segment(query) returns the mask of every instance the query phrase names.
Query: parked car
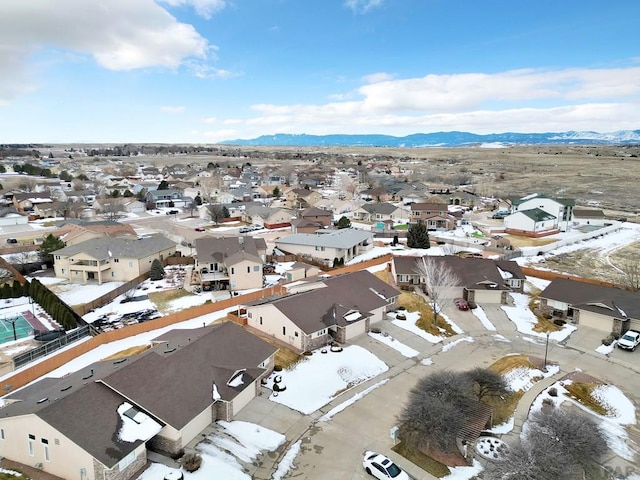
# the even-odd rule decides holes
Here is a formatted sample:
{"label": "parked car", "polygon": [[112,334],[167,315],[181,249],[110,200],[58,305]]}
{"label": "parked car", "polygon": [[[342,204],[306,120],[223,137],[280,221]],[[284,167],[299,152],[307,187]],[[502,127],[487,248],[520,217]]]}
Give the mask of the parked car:
{"label": "parked car", "polygon": [[636,347],[640,344],[640,332],[632,330],[628,330],[622,337],[620,337],[617,343],[617,346],[622,349],[634,351]]}
{"label": "parked car", "polygon": [[204,232],[205,230],[205,228],[201,226],[197,227],[195,227],[195,231],[200,232]]}
{"label": "parked car", "polygon": [[455,298],[455,303],[456,307],[460,310],[464,310],[465,311],[470,309],[470,306],[468,302],[463,298],[457,298],[456,300]]}
{"label": "parked car", "polygon": [[240,233],[248,233],[252,231],[253,230],[249,227],[241,227],[239,230]]}
{"label": "parked car", "polygon": [[179,211],[177,210],[170,210],[165,213],[168,215],[174,215],[179,213]]}
{"label": "parked car", "polygon": [[6,242],[9,244],[15,244],[17,243],[17,239],[13,238],[7,238]]}
{"label": "parked car", "polygon": [[256,224],[252,224],[250,228],[254,231],[256,230],[260,230],[264,228],[262,225]]}
{"label": "parked car", "polygon": [[491,218],[494,219],[503,219],[510,214],[509,213],[508,211],[498,211],[494,213]]}
{"label": "parked car", "polygon": [[387,457],[378,453],[370,451],[364,452],[363,467],[368,474],[379,479],[383,479],[410,480],[410,476]]}

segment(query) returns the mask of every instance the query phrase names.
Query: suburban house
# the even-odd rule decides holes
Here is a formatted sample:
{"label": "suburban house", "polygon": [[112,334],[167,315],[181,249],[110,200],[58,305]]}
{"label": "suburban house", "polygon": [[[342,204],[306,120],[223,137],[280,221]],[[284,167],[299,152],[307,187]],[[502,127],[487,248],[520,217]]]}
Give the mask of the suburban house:
{"label": "suburban house", "polygon": [[400,292],[368,271],[363,270],[334,277],[309,279],[289,285],[290,294],[277,298],[267,298],[244,305],[240,309],[242,316],[246,316],[247,325],[288,344],[300,352],[309,351],[335,341],[343,343],[367,332],[370,326],[382,320],[387,312],[396,308]]}
{"label": "suburban house", "polygon": [[160,234],[154,234],[138,237],[132,236],[115,238],[107,236],[88,240],[62,248],[53,252],[55,276],[59,278],[65,278],[71,281],[80,283],[95,282],[99,284],[109,281],[117,281],[126,282],[148,272],[154,259],[164,260],[176,252],[176,243]]}
{"label": "suburban house", "polygon": [[146,204],[134,197],[120,197],[118,198],[103,198],[95,200],[92,207],[100,214],[105,213],[109,214],[121,212],[126,213],[132,213],[137,214],[146,212]]}
{"label": "suburban house", "polygon": [[555,278],[540,294],[540,303],[539,308],[541,312],[608,333],[620,335],[630,329],[640,330],[640,293],[617,288],[582,282],[561,278]]}
{"label": "suburban house", "polygon": [[333,213],[332,211],[314,207],[303,209],[303,210],[298,213],[298,218],[313,222],[318,224],[320,228],[326,228],[332,226],[333,220]]}
{"label": "suburban house", "polygon": [[448,204],[437,202],[412,203],[411,208],[410,223],[422,223],[426,225],[428,230],[451,230],[456,228],[456,218],[449,213],[448,208]]}
{"label": "suburban house", "polygon": [[322,270],[316,266],[312,265],[302,262],[294,262],[289,269],[284,272],[286,283],[304,279],[309,277],[313,277],[322,273]]}
{"label": "suburban house", "polygon": [[294,209],[302,209],[314,206],[322,198],[320,193],[314,190],[301,188],[291,188],[286,193],[284,197],[287,207]]}
{"label": "suburban house", "polygon": [[353,212],[353,219],[357,221],[371,222],[372,223],[388,221],[409,221],[409,212],[402,208],[396,206],[390,203],[378,202],[374,203],[366,203]]}
{"label": "suburban house", "polygon": [[[561,231],[566,231],[570,229],[573,218],[573,208],[576,202],[572,199],[555,199],[536,193],[524,197],[508,199],[511,214],[538,209],[553,217],[554,229]],[[541,214],[535,214],[536,218]]]}
{"label": "suburban house", "polygon": [[13,207],[2,207],[0,210],[0,226],[21,225],[26,225],[28,222],[28,216],[17,213],[16,209]]}
{"label": "suburban house", "polygon": [[197,263],[196,267],[200,275],[201,289],[206,290],[241,290],[262,288],[264,282],[263,269],[266,259],[266,241],[262,238],[246,236],[230,237],[212,237],[206,236],[195,239]]}
{"label": "suburban house", "polygon": [[329,263],[336,261],[347,262],[354,257],[366,252],[372,248],[374,236],[373,232],[346,228],[337,230],[321,230],[314,234],[308,233],[298,233],[276,239],[275,244],[277,249],[287,253],[311,257]]}
{"label": "suburban house", "polygon": [[513,234],[519,234],[534,237],[538,237],[555,234],[559,232],[557,225],[557,217],[539,208],[534,208],[528,210],[518,211],[509,215],[504,218],[504,226],[505,232]]}
{"label": "suburban house", "polygon": [[13,194],[13,204],[19,213],[25,213],[33,209],[34,205],[54,202],[49,192],[21,192]]}
{"label": "suburban house", "polygon": [[147,463],[147,449],[174,454],[200,435],[212,422],[219,419],[229,421],[260,391],[260,379],[272,371],[276,348],[230,321],[200,328],[185,330],[176,329],[152,340],[150,348],[139,354],[111,361],[96,362],[77,372],[58,378],[44,378],[3,398],[0,404],[0,456],[66,479],[99,480],[129,480]]}
{"label": "suburban house", "polygon": [[167,189],[165,190],[151,190],[146,193],[145,201],[149,204],[154,204],[156,208],[171,207],[182,207],[187,206],[191,199],[185,200],[183,197],[183,191],[176,189]]}
{"label": "suburban house", "polygon": [[594,209],[583,209],[573,208],[573,221],[572,226],[577,227],[587,226],[602,227],[612,222],[607,220],[603,211]]}
{"label": "suburban house", "polygon": [[113,221],[98,221],[92,222],[80,220],[68,220],[62,224],[51,234],[65,242],[66,246],[74,245],[91,239],[103,237],[112,237],[133,236],[137,235],[134,229],[130,224],[125,224]]}
{"label": "suburban house", "polygon": [[425,284],[424,279],[418,272],[418,263],[426,259],[449,269],[458,279],[457,286],[453,286],[446,295],[452,298],[459,297],[478,303],[496,303],[503,304],[507,303],[508,293],[512,291],[523,292],[525,276],[516,262],[477,258],[467,258],[450,255],[446,256],[415,257],[409,256],[394,256],[391,266],[391,270],[397,285],[401,287],[411,287]]}
{"label": "suburban house", "polygon": [[261,225],[267,228],[279,228],[291,226],[292,213],[291,211],[279,208],[268,207],[268,206],[258,203],[252,202],[253,203],[248,203],[242,213],[241,217],[244,222]]}

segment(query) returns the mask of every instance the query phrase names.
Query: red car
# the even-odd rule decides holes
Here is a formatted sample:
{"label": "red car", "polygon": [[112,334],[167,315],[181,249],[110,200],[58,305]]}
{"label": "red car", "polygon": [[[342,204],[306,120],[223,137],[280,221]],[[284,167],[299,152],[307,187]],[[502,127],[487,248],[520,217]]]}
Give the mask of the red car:
{"label": "red car", "polygon": [[465,311],[470,309],[469,303],[464,299],[462,298],[457,298],[455,301],[455,303],[456,307],[460,310],[465,310]]}
{"label": "red car", "polygon": [[196,226],[195,231],[200,232],[204,232],[205,230],[205,228],[203,227],[197,227]]}

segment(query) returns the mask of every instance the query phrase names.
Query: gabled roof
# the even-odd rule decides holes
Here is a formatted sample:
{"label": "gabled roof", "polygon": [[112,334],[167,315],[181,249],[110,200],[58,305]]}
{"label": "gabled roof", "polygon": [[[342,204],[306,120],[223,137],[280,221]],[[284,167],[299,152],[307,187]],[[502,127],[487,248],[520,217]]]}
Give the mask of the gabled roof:
{"label": "gabled roof", "polygon": [[176,246],[175,242],[165,237],[161,234],[153,234],[148,236],[138,237],[103,237],[92,239],[62,248],[53,252],[56,255],[69,256],[84,253],[96,259],[117,258],[129,258],[138,259],[143,258]]}
{"label": "gabled roof", "polygon": [[343,249],[350,248],[362,242],[372,239],[374,235],[370,232],[354,229],[347,228],[343,229],[326,231],[326,233],[312,234],[293,234],[276,240],[276,245],[297,245],[316,246],[330,248],[339,248]]}
{"label": "gabled roof", "polygon": [[360,207],[367,212],[374,214],[389,215],[396,211],[398,207],[390,203],[380,202],[374,203],[368,203]]}
{"label": "gabled roof", "polygon": [[448,204],[439,202],[421,203],[411,203],[411,211],[448,211]]}
{"label": "gabled roof", "polygon": [[246,236],[247,237],[212,237],[205,236],[196,239],[195,244],[199,263],[214,261],[226,263],[228,259],[240,252],[245,252],[250,255],[257,258],[261,258],[261,254],[266,253],[266,243],[263,238]]}
{"label": "gabled roof", "polygon": [[538,208],[534,208],[534,209],[519,211],[513,214],[521,213],[531,219],[535,222],[539,222],[553,220],[557,218],[555,216]]}
{"label": "gabled roof", "polygon": [[574,307],[612,317],[640,319],[640,293],[628,291],[623,289],[592,284],[563,278],[556,278],[540,293],[540,297],[565,303]]}
{"label": "gabled roof", "polygon": [[[505,284],[506,277],[521,279],[526,278],[518,264],[512,261],[498,261],[490,259],[476,258],[467,258],[451,255],[447,256],[433,256],[429,258],[437,262],[442,262],[458,277],[459,285],[468,289],[479,290],[510,290]],[[417,262],[422,257],[394,256],[393,260],[396,273],[404,275],[417,275]]]}
{"label": "gabled roof", "polygon": [[315,207],[312,207],[305,209],[300,212],[300,217],[305,218],[303,217],[312,216],[326,216],[333,217],[333,213],[329,210],[325,210],[320,208]]}
{"label": "gabled roof", "polygon": [[509,198],[509,201],[513,204],[511,205],[517,206],[529,200],[536,199],[548,199],[556,202],[563,205],[568,206],[575,206],[575,199],[558,198],[554,198],[543,195],[538,193],[534,193],[523,197],[517,198]]}
{"label": "gabled roof", "polygon": [[[370,312],[388,304],[388,300],[397,297],[400,292],[368,271],[364,270],[320,280],[316,279],[311,281],[321,283],[319,288],[270,300],[269,302],[300,328],[305,334],[311,334],[325,328],[335,325],[343,326],[370,316]],[[350,312],[359,312],[358,316],[348,320],[344,317]],[[253,302],[257,304],[266,302]]]}
{"label": "gabled roof", "polygon": [[605,218],[605,214],[602,210],[588,209],[583,209],[573,208],[573,218],[586,218],[601,219]]}

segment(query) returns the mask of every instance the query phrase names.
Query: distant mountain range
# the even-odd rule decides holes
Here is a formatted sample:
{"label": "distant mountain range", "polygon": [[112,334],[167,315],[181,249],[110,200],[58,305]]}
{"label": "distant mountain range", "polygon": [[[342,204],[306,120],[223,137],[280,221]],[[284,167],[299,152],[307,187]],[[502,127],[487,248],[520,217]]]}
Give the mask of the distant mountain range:
{"label": "distant mountain range", "polygon": [[627,130],[608,133],[601,133],[589,131],[581,132],[572,131],[564,132],[536,133],[503,133],[479,135],[467,132],[443,132],[423,134],[414,134],[403,137],[398,137],[386,135],[362,134],[339,134],[327,135],[285,134],[267,135],[247,140],[240,139],[221,142],[220,144],[246,146],[344,146],[379,147],[398,147],[402,148],[421,147],[441,147],[521,145],[623,145],[640,144],[640,130]]}

